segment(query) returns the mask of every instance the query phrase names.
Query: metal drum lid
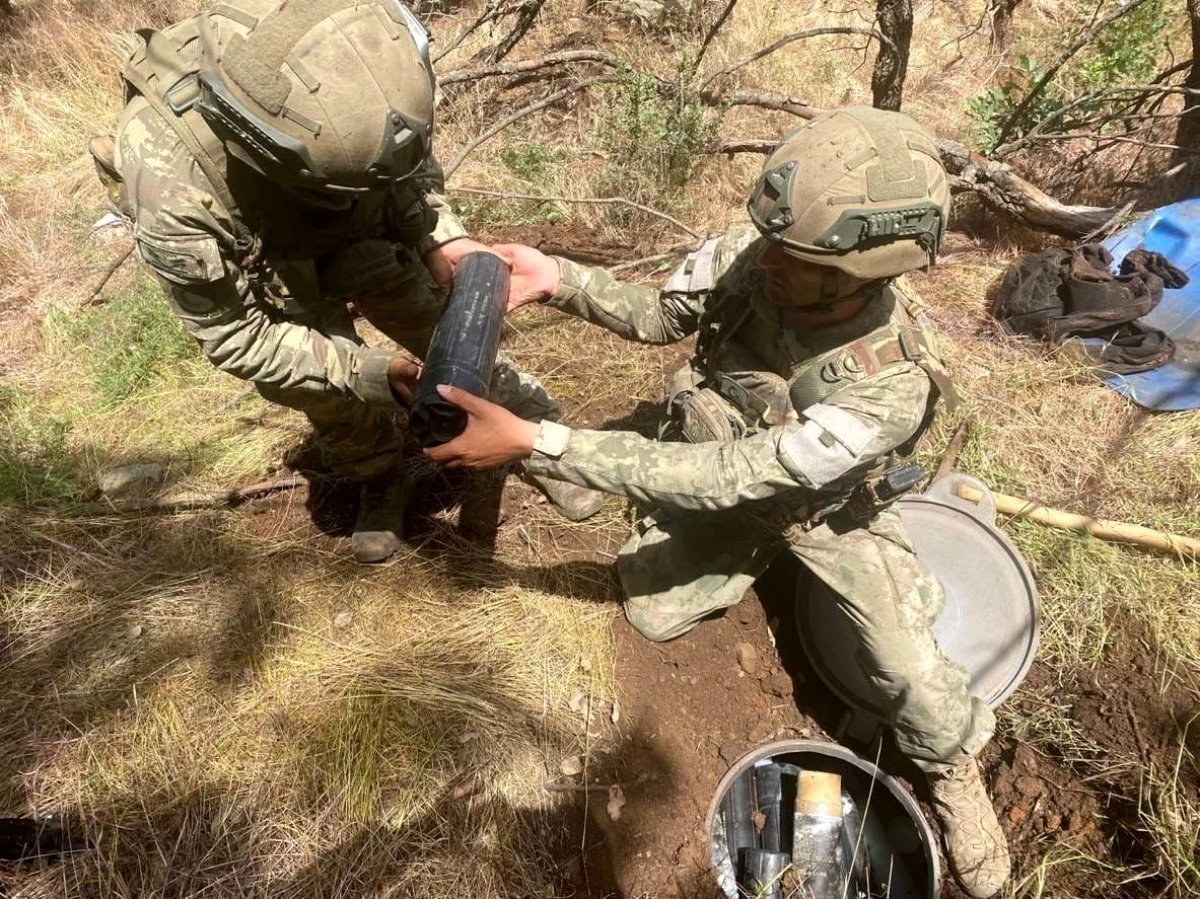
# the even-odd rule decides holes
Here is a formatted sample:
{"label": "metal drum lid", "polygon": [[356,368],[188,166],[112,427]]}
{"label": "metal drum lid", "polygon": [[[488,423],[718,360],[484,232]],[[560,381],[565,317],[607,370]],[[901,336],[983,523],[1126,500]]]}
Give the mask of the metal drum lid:
{"label": "metal drum lid", "polygon": [[[971,693],[995,708],[1021,684],[1033,661],[1039,637],[1038,600],[1034,579],[1019,552],[993,524],[965,508],[923,496],[907,496],[896,506],[918,557],[945,586],[946,605],[933,630],[943,653],[969,670]],[[797,626],[806,654],[825,683],[852,708],[881,721],[886,717],[855,660],[859,642],[851,625],[837,609],[837,596],[820,580],[811,576],[800,578],[796,607]]]}

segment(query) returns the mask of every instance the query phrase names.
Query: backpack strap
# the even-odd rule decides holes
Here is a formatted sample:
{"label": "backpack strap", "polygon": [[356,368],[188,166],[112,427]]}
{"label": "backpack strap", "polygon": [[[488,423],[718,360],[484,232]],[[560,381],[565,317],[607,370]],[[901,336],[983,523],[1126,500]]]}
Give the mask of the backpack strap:
{"label": "backpack strap", "polygon": [[[243,251],[252,244],[252,235],[241,220],[238,203],[229,188],[226,176],[227,156],[221,141],[204,120],[196,107],[200,94],[199,78],[200,56],[194,61],[185,59],[170,39],[155,30],[143,29],[136,32],[144,44],[130,56],[123,71],[123,78],[175,131],[204,173],[218,199],[230,215],[237,240]],[[204,15],[192,20],[197,23],[197,33],[206,54],[213,45],[211,27]]]}

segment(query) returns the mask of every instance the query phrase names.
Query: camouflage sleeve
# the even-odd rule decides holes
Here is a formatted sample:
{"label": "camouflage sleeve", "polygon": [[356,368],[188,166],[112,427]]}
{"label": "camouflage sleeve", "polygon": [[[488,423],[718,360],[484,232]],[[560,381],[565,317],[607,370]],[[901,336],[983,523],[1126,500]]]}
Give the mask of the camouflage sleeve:
{"label": "camouflage sleeve", "polygon": [[328,335],[297,323],[281,320],[275,309],[259,299],[235,261],[233,226],[228,211],[221,206],[204,174],[173,131],[142,100],[136,100],[125,110],[118,131],[117,163],[127,185],[136,220],[136,238],[139,254],[159,280],[179,317],[209,359],[223,372],[266,386],[348,394],[368,403],[395,408],[396,402],[387,379],[387,368],[394,354],[365,347],[348,337]]}
{"label": "camouflage sleeve", "polygon": [[560,271],[559,293],[546,304],[605,328],[628,340],[659,345],[676,342],[696,332],[708,292],[674,292],[643,285],[622,282],[600,268],[584,266],[556,256]]}
{"label": "camouflage sleeve", "polygon": [[912,365],[894,366],[848,388],[802,414],[800,421],[791,421],[740,440],[694,444],[657,442],[632,433],[573,430],[552,422],[542,422],[529,466],[529,472],[640,500],[690,510],[719,510],[786,491],[842,492],[858,481],[874,461],[909,440],[920,428],[929,391],[928,376]]}

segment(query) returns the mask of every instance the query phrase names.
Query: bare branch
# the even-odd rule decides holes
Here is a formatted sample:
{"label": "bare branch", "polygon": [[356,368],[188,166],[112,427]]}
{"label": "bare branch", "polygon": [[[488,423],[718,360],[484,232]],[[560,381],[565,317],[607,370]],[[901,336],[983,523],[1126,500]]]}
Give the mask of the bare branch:
{"label": "bare branch", "polygon": [[[874,29],[851,27],[826,27],[801,31],[783,37],[748,57],[709,76],[700,87],[701,92],[707,90],[714,81],[758,60],[797,40],[829,35],[863,35],[881,42],[891,44],[884,36]],[[1145,2],[1145,0],[1136,0],[1136,2]]]}
{"label": "bare branch", "polygon": [[112,277],[131,256],[137,244],[132,244],[110,263],[89,296],[85,305],[99,305],[101,293]]}
{"label": "bare branch", "polygon": [[738,0],[728,0],[724,8],[703,39],[692,67],[692,74],[698,71],[704,56],[714,38],[730,16]]}
{"label": "bare branch", "polygon": [[517,62],[503,63],[471,69],[456,70],[439,77],[438,82],[443,88],[453,85],[496,76],[505,76],[525,74],[554,66],[586,62],[593,62],[612,67],[618,66],[621,60],[606,51],[592,49],[564,51],[550,54],[543,57]]}
{"label": "bare branch", "polygon": [[[1178,86],[1150,83],[1150,84],[1103,88],[1079,97],[1048,115],[1030,130],[1028,134],[1008,143],[999,145],[993,152],[994,157],[1003,158],[1011,155],[1041,137],[1050,126],[1064,120],[1070,112],[1107,97],[1118,97],[1126,95],[1133,99],[1154,95],[1180,94],[1185,95],[1200,95],[1200,91]],[[1081,121],[1080,125],[1090,124]]]}
{"label": "bare branch", "polygon": [[610,274],[616,274],[636,268],[661,262],[674,258],[682,254],[689,252],[694,248],[694,244],[689,243],[676,246],[665,252],[641,258],[607,268]]}
{"label": "bare branch", "polygon": [[739,90],[722,93],[710,90],[701,94],[700,98],[706,105],[751,106],[786,112],[804,119],[811,119],[819,112],[806,101],[770,92]]}
{"label": "bare branch", "polygon": [[541,202],[557,202],[594,205],[623,205],[668,222],[698,240],[703,240],[704,236],[677,219],[665,213],[622,197],[604,198],[588,198],[536,195],[462,187],[447,187],[448,191],[458,193],[502,199],[511,199]]}
{"label": "bare branch", "polygon": [[616,80],[616,76],[606,75],[583,80],[576,84],[558,91],[541,100],[523,107],[500,121],[467,145],[444,171],[447,179],[459,168],[468,155],[488,140],[516,122],[527,116],[551,106],[580,91],[600,83],[609,83]]}
{"label": "bare branch", "polygon": [[236,506],[243,502],[275,492],[305,486],[310,483],[309,477],[299,474],[291,474],[267,481],[255,483],[242,488],[213,492],[188,492],[158,498],[84,504],[70,509],[70,514],[96,516],[115,514],[156,513],[169,513],[225,506]]}
{"label": "bare branch", "polygon": [[498,63],[510,52],[533,25],[546,0],[525,0],[521,5],[517,20],[512,30],[506,35],[492,52],[489,57],[493,63]]}
{"label": "bare branch", "polygon": [[1083,31],[1034,84],[1019,105],[1009,114],[999,132],[997,143],[1002,145],[1009,137],[1013,129],[1057,72],[1080,50],[1084,47],[1100,32],[1111,24],[1132,12],[1147,0],[1128,0],[1125,4],[1120,6],[1111,14]]}
{"label": "bare branch", "polygon": [[758,153],[764,155],[770,155],[779,145],[780,141],[776,139],[760,139],[722,138],[717,141],[709,148],[709,152],[714,155],[721,154],[732,155],[738,153]]}
{"label": "bare branch", "polygon": [[484,24],[502,17],[520,8],[520,3],[505,7],[500,7],[496,0],[491,0],[483,11],[476,19],[454,38],[431,59],[434,65],[459,46],[471,34]]}

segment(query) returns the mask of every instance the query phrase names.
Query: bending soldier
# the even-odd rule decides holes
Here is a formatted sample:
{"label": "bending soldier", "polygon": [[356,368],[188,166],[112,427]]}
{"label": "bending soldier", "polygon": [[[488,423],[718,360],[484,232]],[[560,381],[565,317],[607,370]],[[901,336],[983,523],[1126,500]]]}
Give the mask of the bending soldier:
{"label": "bending soldier", "polygon": [[668,387],[668,443],[629,433],[574,430],[549,421],[534,425],[461,391],[443,390],[470,414],[470,426],[459,439],[426,454],[450,466],[484,467],[523,457],[540,474],[658,505],[617,557],[627,616],[634,627],[652,640],[671,640],[740,598],[778,552],[789,551],[835,591],[861,642],[856,658],[887,712],[900,749],[927,773],[953,873],[970,896],[991,897],[1007,880],[1010,864],[1006,843],[974,758],[993,733],[994,715],[982,700],[969,694],[969,674],[942,654],[930,630],[945,601],[940,583],[919,563],[894,508],[850,503],[916,443],[930,424],[936,403],[953,392],[912,289],[897,276],[933,264],[949,208],[948,184],[930,133],[900,113],[853,107],[823,115],[788,137],[766,164],[748,202],[753,228],[737,226],[693,253],[660,290],[618,282],[604,272],[518,246],[497,248],[513,265],[514,306],[537,299],[636,341],[664,345],[697,333],[697,354]]}
{"label": "bending soldier", "polygon": [[[399,0],[292,3],[269,0],[233,0],[159,32],[140,32],[145,43],[126,64],[127,101],[109,161],[102,143],[92,150],[123,182],[141,257],[152,268],[186,327],[217,368],[252,382],[263,397],[307,414],[327,465],[362,483],[360,510],[352,541],[358,561],[381,562],[397,549],[409,486],[398,456],[402,439],[392,415],[403,406],[405,361],[392,351],[367,347],[354,331],[347,300],[388,337],[419,357],[426,350],[458,258],[482,247],[473,241],[441,197],[442,173],[431,153],[435,87],[425,28]],[[530,421],[557,418],[558,409],[539,383],[500,360],[491,393],[505,407]],[[601,496],[561,481],[537,481],[568,517],[583,518],[598,508]]]}

